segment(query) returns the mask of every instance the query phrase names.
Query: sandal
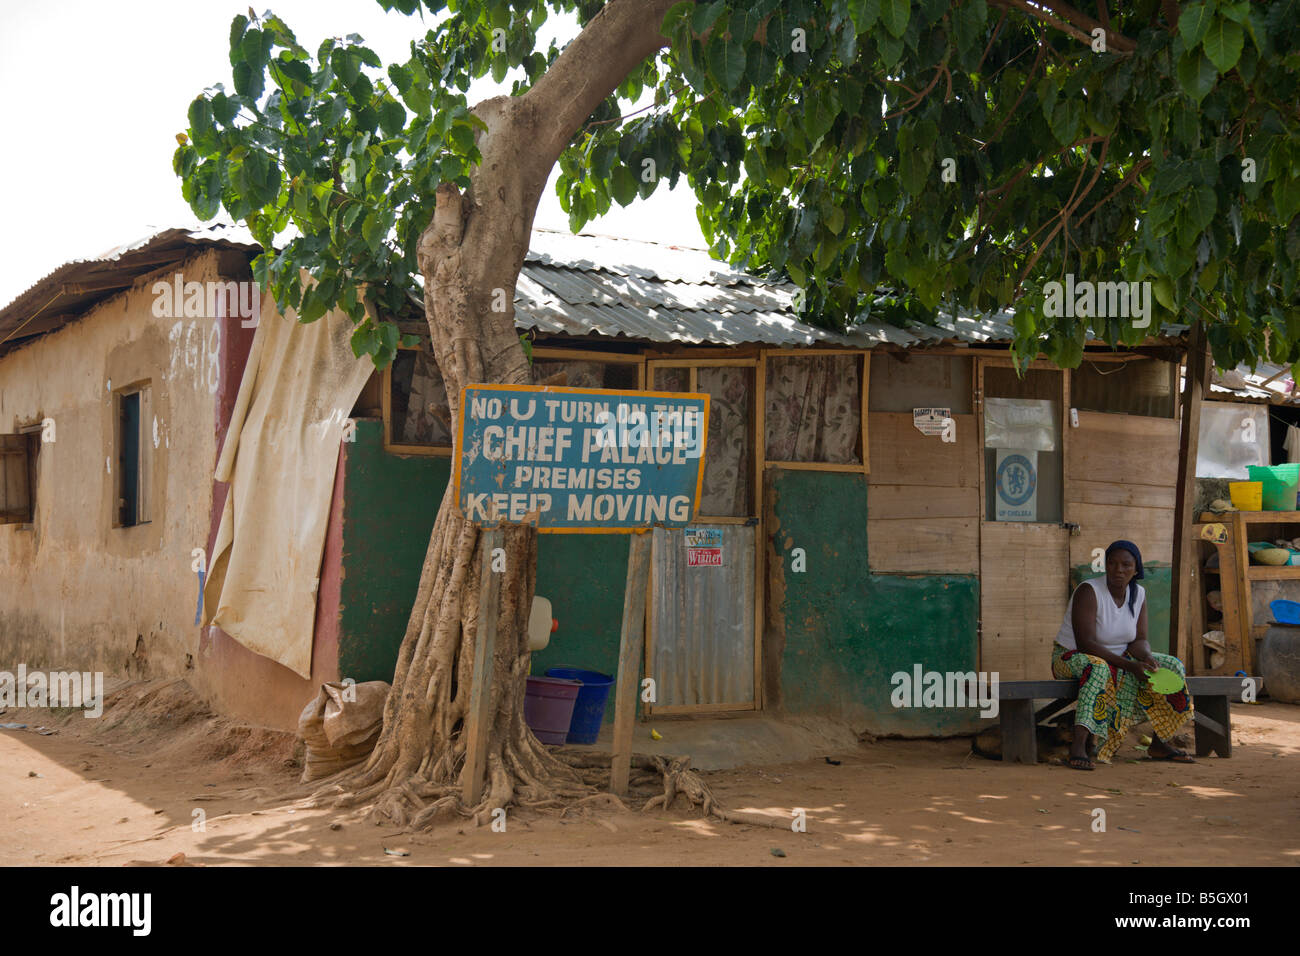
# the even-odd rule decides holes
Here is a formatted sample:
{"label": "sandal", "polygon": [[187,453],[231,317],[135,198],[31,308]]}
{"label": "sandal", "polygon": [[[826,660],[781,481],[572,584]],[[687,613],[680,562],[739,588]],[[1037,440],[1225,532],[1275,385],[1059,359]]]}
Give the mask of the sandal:
{"label": "sandal", "polygon": [[1157,756],[1150,755],[1149,750],[1147,759],[1153,761],[1160,761],[1182,763],[1187,764],[1196,763],[1197,761],[1183,750],[1171,748],[1170,752],[1166,754]]}
{"label": "sandal", "polygon": [[1090,758],[1086,757],[1069,756],[1066,761],[1066,765],[1072,769],[1084,771],[1095,771],[1095,766]]}

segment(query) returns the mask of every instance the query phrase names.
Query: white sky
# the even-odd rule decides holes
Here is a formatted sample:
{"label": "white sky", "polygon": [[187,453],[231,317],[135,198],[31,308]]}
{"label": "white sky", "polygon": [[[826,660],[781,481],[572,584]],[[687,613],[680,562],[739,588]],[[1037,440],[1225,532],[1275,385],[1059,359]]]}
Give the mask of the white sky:
{"label": "white sky", "polygon": [[[0,113],[5,142],[0,163],[0,307],[66,261],[98,254],[166,227],[195,222],[170,166],[176,135],[187,127],[187,106],[202,89],[219,81],[232,90],[227,43],[230,21],[249,6],[233,0],[0,0],[0,88],[7,91]],[[300,42],[312,53],[325,36],[360,33],[385,64],[409,59],[409,42],[427,29],[417,17],[384,12],[374,0],[258,0],[258,13],[271,9],[294,30]],[[695,199],[684,183],[671,194],[664,183],[653,196],[588,223],[584,231],[705,247],[695,214]],[[568,231],[568,221],[555,196],[553,173],[534,224]],[[495,93],[491,78],[470,88],[471,104]]]}

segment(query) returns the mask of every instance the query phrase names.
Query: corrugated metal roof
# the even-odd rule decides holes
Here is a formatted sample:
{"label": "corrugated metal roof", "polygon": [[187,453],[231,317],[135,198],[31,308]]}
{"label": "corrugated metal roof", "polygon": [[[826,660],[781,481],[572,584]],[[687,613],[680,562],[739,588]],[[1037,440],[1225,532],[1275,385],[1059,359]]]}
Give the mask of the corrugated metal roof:
{"label": "corrugated metal roof", "polygon": [[[930,323],[910,323],[905,329],[865,319],[844,335],[800,322],[792,305],[797,289],[792,283],[767,281],[712,259],[705,250],[678,245],[539,229],[534,230],[516,290],[516,325],[543,333],[576,337],[596,335],[662,343],[735,345],[751,343],[790,347],[828,345],[865,348],[886,344],[904,348],[921,345],[1003,343],[1014,338],[1010,311],[984,315],[937,314]],[[194,246],[217,245],[253,252],[260,247],[243,227],[214,224],[201,228],[170,228],[89,259],[66,263],[38,282],[0,311],[0,352],[50,331],[78,317],[99,301],[130,287],[136,278],[191,255]],[[1159,335],[1176,337],[1186,326],[1166,326]]]}
{"label": "corrugated metal roof", "polygon": [[795,287],[788,283],[771,283],[711,259],[705,251],[688,247],[601,236],[578,235],[535,229],[516,288],[516,326],[556,335],[579,336],[593,334],[663,343],[736,345],[749,342],[783,346],[853,345],[847,337],[800,322],[792,308]]}
{"label": "corrugated metal roof", "polygon": [[1235,370],[1225,373],[1216,370],[1211,385],[1211,394],[1227,395],[1277,404],[1300,404],[1300,395],[1296,391],[1289,366],[1263,362],[1252,371],[1246,364],[1239,365]]}
{"label": "corrugated metal roof", "polygon": [[245,228],[215,223],[199,228],[171,228],[109,250],[99,255],[65,263],[24,291],[0,311],[0,354],[53,330],[79,317],[100,301],[130,288],[137,278],[192,256],[195,247],[212,246],[252,250],[261,248]]}

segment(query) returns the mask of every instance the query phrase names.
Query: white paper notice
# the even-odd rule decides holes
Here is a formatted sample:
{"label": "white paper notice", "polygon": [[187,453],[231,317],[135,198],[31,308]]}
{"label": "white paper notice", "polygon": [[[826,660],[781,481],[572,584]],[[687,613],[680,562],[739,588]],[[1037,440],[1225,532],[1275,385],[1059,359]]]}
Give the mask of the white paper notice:
{"label": "white paper notice", "polygon": [[951,419],[951,407],[939,408],[913,408],[914,426],[923,434],[929,436],[939,436],[943,433],[945,421]]}

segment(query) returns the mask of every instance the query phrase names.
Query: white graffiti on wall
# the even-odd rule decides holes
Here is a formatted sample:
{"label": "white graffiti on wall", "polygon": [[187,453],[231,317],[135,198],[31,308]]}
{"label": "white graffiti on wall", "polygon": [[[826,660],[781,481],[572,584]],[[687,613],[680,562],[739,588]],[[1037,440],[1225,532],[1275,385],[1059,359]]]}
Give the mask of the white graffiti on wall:
{"label": "white graffiti on wall", "polygon": [[182,368],[190,374],[185,375],[196,389],[206,386],[208,393],[215,393],[219,382],[221,332],[219,324],[213,322],[205,335],[200,322],[179,320],[173,325],[169,333],[170,356],[169,381],[177,382],[177,374]]}

